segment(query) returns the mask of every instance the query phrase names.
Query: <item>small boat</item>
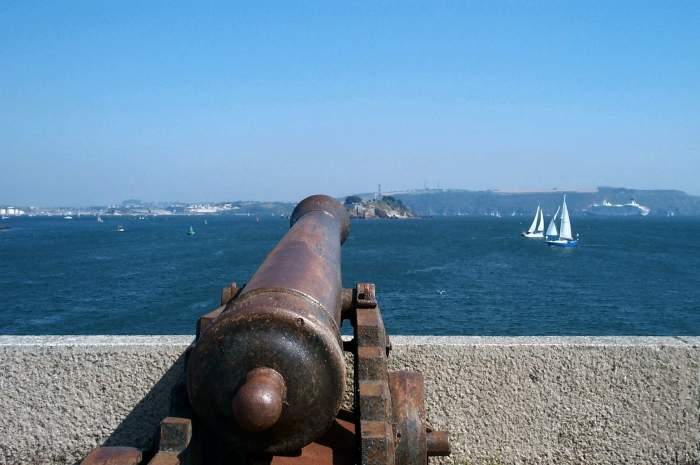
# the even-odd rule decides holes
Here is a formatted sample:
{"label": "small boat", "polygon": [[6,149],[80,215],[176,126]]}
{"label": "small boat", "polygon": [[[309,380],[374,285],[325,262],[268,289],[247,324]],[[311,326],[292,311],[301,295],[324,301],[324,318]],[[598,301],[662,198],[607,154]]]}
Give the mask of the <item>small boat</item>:
{"label": "small boat", "polygon": [[63,217],[63,219],[70,220],[74,219],[73,218],[72,216],[68,215],[67,215]]}
{"label": "small boat", "polygon": [[118,225],[116,229],[117,232],[124,232],[125,230],[126,229],[122,226],[124,225]]}
{"label": "small boat", "polygon": [[564,247],[570,248],[578,245],[578,234],[575,240],[572,234],[571,223],[565,197],[561,209],[561,216],[560,229],[557,237],[557,233],[554,218],[550,224],[547,233],[547,238],[546,243],[551,246]]}
{"label": "small boat", "polygon": [[205,218],[204,223],[204,225],[208,225],[208,222]]}
{"label": "small boat", "polygon": [[543,211],[538,204],[538,206],[535,215],[531,224],[528,230],[521,233],[522,236],[528,238],[544,238],[544,216]]}
{"label": "small boat", "polygon": [[191,225],[188,231],[187,230],[187,235],[190,236],[194,236],[196,234],[192,226]]}
{"label": "small boat", "polygon": [[100,215],[98,215],[97,218],[97,222],[99,223],[103,223],[104,221]]}
{"label": "small boat", "polygon": [[8,216],[4,216],[4,215],[0,217],[0,220],[5,220],[10,218]]}

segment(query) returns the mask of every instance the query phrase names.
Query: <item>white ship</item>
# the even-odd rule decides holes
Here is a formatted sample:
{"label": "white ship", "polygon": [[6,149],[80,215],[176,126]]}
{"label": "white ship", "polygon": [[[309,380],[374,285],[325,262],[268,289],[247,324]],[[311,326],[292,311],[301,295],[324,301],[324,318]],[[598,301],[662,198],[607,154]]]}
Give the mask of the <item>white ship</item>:
{"label": "white ship", "polygon": [[650,213],[651,209],[638,203],[635,199],[631,199],[630,202],[623,204],[613,204],[606,199],[605,198],[601,204],[594,203],[584,211],[586,214],[597,216],[646,216]]}

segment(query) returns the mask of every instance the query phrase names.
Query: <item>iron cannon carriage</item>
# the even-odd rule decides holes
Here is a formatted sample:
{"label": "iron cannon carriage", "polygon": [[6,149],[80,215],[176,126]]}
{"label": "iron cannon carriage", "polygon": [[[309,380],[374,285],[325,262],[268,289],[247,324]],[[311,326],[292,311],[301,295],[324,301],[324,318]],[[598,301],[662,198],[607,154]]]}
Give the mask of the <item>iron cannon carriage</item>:
{"label": "iron cannon carriage", "polygon": [[[386,361],[392,346],[385,331],[373,284],[360,283],[350,290],[341,288],[341,246],[349,235],[350,223],[345,208],[329,196],[315,195],[300,202],[291,215],[290,228],[245,286],[239,287],[234,283],[222,290],[221,305],[198,319],[195,340],[185,353],[185,381],[173,389],[169,416],[161,421],[156,449],[145,452],[129,447],[103,447],[92,450],[81,465],[161,465],[168,464],[323,465],[342,464],[383,465],[426,465],[429,456],[449,454],[448,433],[429,430],[426,420],[424,381],[421,373],[408,371],[388,372]],[[346,353],[352,354],[353,372],[352,409],[342,409],[346,390]],[[341,325],[346,319],[353,325],[353,338],[342,338]]]}

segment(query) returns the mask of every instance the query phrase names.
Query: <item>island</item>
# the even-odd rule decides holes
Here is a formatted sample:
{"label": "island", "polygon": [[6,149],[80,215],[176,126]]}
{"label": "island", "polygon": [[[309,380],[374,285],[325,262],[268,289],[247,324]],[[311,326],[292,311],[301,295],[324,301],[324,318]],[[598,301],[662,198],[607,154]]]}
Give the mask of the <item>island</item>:
{"label": "island", "polygon": [[415,217],[412,211],[400,200],[391,196],[381,196],[362,200],[360,196],[347,196],[343,204],[351,218],[358,219],[371,219],[375,218],[390,219],[406,219]]}

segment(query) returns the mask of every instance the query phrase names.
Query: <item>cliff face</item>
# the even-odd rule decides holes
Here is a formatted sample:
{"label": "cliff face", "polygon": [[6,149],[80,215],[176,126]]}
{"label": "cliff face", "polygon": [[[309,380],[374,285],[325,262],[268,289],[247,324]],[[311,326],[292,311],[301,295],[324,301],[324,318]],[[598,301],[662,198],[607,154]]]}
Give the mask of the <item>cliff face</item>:
{"label": "cliff face", "polygon": [[388,196],[384,196],[379,199],[362,200],[358,197],[353,196],[346,198],[344,205],[348,212],[351,218],[368,219],[376,218],[401,219],[412,218],[416,216],[398,199]]}

